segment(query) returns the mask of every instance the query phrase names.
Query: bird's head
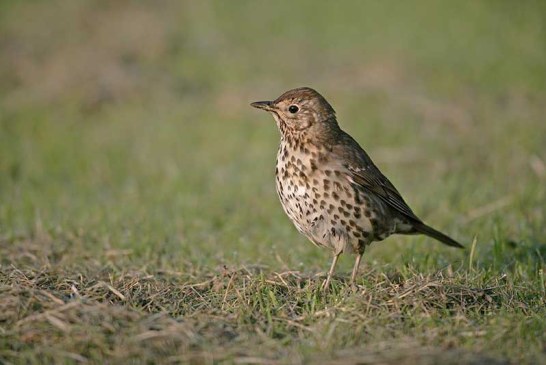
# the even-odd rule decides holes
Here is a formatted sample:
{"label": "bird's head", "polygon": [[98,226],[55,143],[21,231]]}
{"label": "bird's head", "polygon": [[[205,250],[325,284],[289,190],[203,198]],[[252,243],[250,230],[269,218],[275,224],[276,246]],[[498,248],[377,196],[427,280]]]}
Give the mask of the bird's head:
{"label": "bird's head", "polygon": [[282,134],[297,135],[318,133],[330,125],[337,125],[334,109],[332,107],[323,96],[313,89],[306,87],[293,89],[286,92],[273,101],[259,101],[250,104],[252,106],[272,113]]}

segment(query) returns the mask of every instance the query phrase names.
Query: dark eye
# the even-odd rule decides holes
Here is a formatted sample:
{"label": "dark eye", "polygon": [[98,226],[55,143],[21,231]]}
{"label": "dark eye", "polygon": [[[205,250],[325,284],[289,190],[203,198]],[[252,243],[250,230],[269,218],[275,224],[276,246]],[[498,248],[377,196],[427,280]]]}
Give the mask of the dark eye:
{"label": "dark eye", "polygon": [[288,111],[293,114],[297,113],[299,109],[298,106],[294,105],[290,105],[292,106],[289,106]]}

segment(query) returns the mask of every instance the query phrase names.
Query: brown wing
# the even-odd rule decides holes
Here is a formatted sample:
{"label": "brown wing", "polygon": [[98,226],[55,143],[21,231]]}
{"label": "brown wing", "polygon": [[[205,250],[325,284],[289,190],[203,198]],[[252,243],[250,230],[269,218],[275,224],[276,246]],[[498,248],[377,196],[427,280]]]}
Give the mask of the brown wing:
{"label": "brown wing", "polygon": [[340,159],[347,170],[348,176],[353,183],[371,193],[376,195],[390,207],[411,220],[415,222],[422,222],[413,212],[390,181],[386,178],[374,164],[370,158],[352,137],[344,133],[340,144],[333,146],[332,152]]}
{"label": "brown wing", "polygon": [[346,166],[351,173],[350,176],[355,183],[366,190],[376,195],[380,198],[392,208],[401,213],[412,220],[420,222],[421,220],[416,216],[403,199],[400,194],[388,179],[374,166],[364,170],[349,166]]}
{"label": "brown wing", "polygon": [[337,143],[331,146],[331,151],[337,164],[342,164],[349,180],[357,186],[380,198],[383,202],[395,212],[397,212],[408,219],[412,224],[412,230],[405,233],[421,233],[432,237],[445,244],[453,247],[464,248],[461,244],[443,233],[438,231],[422,222],[413,212],[390,181],[386,178],[374,164],[370,158],[354,139],[347,134],[341,131]]}

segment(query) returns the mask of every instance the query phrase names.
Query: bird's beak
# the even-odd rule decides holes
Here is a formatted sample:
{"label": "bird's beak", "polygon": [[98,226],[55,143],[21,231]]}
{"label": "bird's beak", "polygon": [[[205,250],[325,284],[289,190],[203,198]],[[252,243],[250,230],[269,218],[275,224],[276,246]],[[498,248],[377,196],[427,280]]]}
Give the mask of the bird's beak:
{"label": "bird's beak", "polygon": [[274,110],[273,106],[273,102],[269,101],[259,101],[249,104],[252,106],[256,108],[265,110],[266,111],[272,111]]}

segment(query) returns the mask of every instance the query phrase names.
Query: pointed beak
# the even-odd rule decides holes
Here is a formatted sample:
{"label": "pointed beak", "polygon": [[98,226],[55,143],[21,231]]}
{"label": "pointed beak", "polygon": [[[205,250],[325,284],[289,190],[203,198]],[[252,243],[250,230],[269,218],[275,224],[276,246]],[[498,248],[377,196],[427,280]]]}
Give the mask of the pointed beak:
{"label": "pointed beak", "polygon": [[274,110],[273,105],[274,104],[270,101],[259,101],[249,104],[253,107],[267,111],[272,111]]}

